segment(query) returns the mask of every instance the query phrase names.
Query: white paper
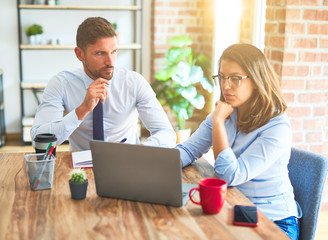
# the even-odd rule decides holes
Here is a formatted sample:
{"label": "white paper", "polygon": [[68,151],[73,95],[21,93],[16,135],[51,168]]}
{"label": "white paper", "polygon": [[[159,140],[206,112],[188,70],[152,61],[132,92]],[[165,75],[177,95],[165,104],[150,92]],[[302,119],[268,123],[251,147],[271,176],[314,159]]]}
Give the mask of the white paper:
{"label": "white paper", "polygon": [[91,150],[84,150],[86,151],[72,152],[72,162],[73,168],[92,168],[93,166]]}

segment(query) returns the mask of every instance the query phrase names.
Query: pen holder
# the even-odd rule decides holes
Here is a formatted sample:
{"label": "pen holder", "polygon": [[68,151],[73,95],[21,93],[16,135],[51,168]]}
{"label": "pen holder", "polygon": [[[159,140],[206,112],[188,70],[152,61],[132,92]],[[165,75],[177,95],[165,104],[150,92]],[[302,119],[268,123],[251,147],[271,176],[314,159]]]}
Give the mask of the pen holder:
{"label": "pen holder", "polygon": [[44,155],[45,154],[41,153],[39,154],[29,154],[25,155],[26,165],[27,163],[27,169],[29,180],[30,186],[32,190],[36,190],[51,189],[52,187],[55,162],[56,158],[52,155],[46,160],[37,160],[39,159],[43,159]]}

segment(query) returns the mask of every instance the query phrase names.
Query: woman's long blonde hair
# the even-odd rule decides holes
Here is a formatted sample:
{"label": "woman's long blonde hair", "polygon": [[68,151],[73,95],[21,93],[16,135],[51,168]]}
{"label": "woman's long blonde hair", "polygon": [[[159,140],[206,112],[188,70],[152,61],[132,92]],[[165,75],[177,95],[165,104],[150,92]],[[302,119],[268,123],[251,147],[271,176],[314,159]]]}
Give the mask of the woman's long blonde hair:
{"label": "woman's long blonde hair", "polygon": [[[234,44],[226,49],[221,56],[219,63],[219,68],[222,60],[225,60],[235,62],[244,70],[253,83],[255,87],[252,97],[249,100],[249,108],[242,117],[238,121],[238,125],[243,133],[248,133],[266,124],[270,119],[283,113],[287,107],[285,100],[283,98],[280,86],[280,82],[275,73],[271,65],[261,51],[253,45],[247,44]],[[221,95],[220,100],[225,101],[221,89]]]}

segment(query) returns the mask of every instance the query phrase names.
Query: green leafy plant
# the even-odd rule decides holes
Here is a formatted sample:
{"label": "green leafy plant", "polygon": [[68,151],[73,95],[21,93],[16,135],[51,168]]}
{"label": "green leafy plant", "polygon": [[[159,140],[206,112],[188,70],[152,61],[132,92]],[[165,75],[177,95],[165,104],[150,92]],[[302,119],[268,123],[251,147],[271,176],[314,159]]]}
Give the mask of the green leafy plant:
{"label": "green leafy plant", "polygon": [[117,31],[117,23],[115,22],[113,22],[112,25],[115,31]]}
{"label": "green leafy plant", "polygon": [[30,26],[25,29],[25,34],[28,36],[36,35],[38,34],[42,34],[43,32],[43,28],[42,26],[37,24],[34,24]]}
{"label": "green leafy plant", "polygon": [[156,94],[156,96],[162,105],[166,105],[175,113],[179,129],[184,129],[185,121],[191,117],[194,111],[194,108],[201,109],[205,106],[205,99],[203,95],[197,91],[197,84],[203,87],[202,88],[210,93],[213,91],[213,85],[205,75],[203,69],[209,66],[209,60],[204,54],[199,54],[191,48],[192,40],[186,36],[175,36],[168,40],[168,42],[171,46],[166,54],[166,59],[163,70],[160,71],[155,74],[156,81],[151,84]]}
{"label": "green leafy plant", "polygon": [[82,169],[73,169],[70,173],[71,179],[70,177],[71,182],[76,183],[81,183],[86,182],[87,178],[86,180],[86,175],[84,170]]}

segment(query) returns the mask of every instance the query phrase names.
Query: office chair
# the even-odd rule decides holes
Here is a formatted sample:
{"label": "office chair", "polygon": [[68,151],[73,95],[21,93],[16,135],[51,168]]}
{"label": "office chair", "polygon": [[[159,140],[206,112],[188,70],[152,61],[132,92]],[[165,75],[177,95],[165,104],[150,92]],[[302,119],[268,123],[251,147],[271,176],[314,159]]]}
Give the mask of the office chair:
{"label": "office chair", "polygon": [[313,240],[315,236],[322,195],[328,169],[328,159],[321,155],[313,153],[308,151],[292,148],[290,160],[288,167],[290,180],[293,187],[296,201],[300,204],[303,214],[299,224],[299,240]]}

